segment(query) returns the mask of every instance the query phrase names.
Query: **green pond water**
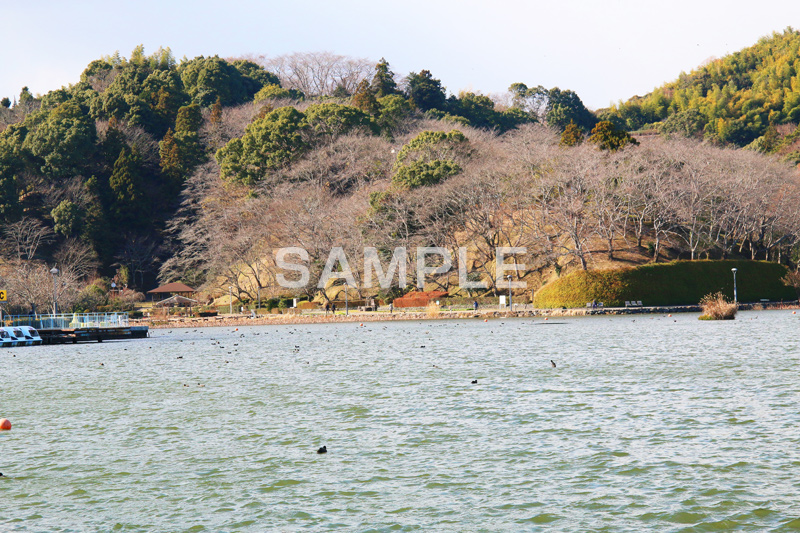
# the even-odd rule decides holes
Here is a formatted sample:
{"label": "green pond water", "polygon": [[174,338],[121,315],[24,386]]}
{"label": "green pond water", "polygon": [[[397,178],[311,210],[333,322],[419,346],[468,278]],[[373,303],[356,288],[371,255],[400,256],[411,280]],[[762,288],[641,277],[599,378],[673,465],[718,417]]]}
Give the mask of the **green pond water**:
{"label": "green pond water", "polygon": [[[137,531],[615,531],[787,531],[800,528],[800,316],[787,311],[741,312],[735,321],[701,322],[696,314],[477,321],[442,321],[193,329],[153,330],[149,339],[64,346],[15,348],[1,350],[0,414],[15,425],[0,436],[0,531],[50,532]],[[328,454],[315,453],[324,444]]]}

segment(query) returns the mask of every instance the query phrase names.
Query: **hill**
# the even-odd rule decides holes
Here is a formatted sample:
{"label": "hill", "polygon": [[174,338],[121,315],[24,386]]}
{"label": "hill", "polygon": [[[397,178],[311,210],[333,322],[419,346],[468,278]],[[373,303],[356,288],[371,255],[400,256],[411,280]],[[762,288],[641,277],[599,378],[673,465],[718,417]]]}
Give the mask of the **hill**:
{"label": "hill", "polygon": [[[800,119],[800,32],[788,28],[782,32],[761,39],[754,45],[719,59],[715,59],[642,97],[635,97],[601,112],[604,118],[613,120],[631,130],[658,128],[662,132],[698,137],[742,147],[757,141],[756,147],[768,153],[783,149],[787,153],[796,151],[799,147],[779,146],[781,138],[793,132]],[[792,156],[796,162],[800,156],[795,152]]]}
{"label": "hill", "polygon": [[[0,221],[4,246],[0,252],[0,285],[9,290],[11,310],[26,311],[59,303],[59,309],[122,308],[141,295],[110,290],[111,284],[145,291],[160,282],[180,281],[204,289],[204,297],[234,293],[244,303],[262,298],[316,296],[330,275],[351,268],[354,299],[377,293],[390,298],[423,283],[456,295],[472,292],[495,296],[507,287],[508,275],[496,266],[514,257],[519,291],[527,295],[547,280],[574,269],[595,269],[611,261],[717,258],[765,259],[785,263],[798,258],[800,179],[791,166],[749,150],[728,150],[695,140],[654,138],[639,143],[608,121],[597,122],[573,91],[513,84],[506,105],[478,93],[451,95],[428,70],[410,74],[399,84],[385,59],[371,66],[328,54],[292,56],[277,62],[205,57],[175,61],[167,48],[147,57],[140,46],[126,59],[117,54],[89,63],[78,84],[36,97],[24,89],[15,105],[0,105]],[[400,287],[397,277],[377,288],[369,251],[388,267],[397,250],[404,250],[408,286]],[[434,247],[439,255],[419,262],[415,252]],[[294,268],[285,269],[287,249],[293,252]],[[321,73],[329,73],[321,83],[303,83]],[[483,288],[467,288],[462,281],[483,284]]]}

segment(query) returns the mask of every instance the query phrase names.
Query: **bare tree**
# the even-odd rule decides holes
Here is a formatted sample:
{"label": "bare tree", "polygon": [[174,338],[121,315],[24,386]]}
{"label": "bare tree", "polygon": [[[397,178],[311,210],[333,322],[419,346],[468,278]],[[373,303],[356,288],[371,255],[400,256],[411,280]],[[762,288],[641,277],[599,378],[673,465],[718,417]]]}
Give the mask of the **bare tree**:
{"label": "bare tree", "polygon": [[41,245],[46,244],[52,241],[54,237],[52,230],[35,218],[27,217],[23,217],[22,219],[14,223],[7,225],[4,229],[5,240],[3,248],[6,256],[25,261],[37,258],[37,253]]}
{"label": "bare tree", "polygon": [[328,52],[313,52],[303,53],[299,52],[270,58],[262,56],[257,59],[264,68],[276,74],[280,79],[283,87],[297,89],[309,96],[331,96],[337,88],[342,88],[349,94],[353,94],[357,88],[359,83],[371,75],[375,62],[361,58],[354,58],[338,55]]}
{"label": "bare tree", "polygon": [[588,242],[594,228],[589,208],[591,175],[597,170],[598,158],[597,151],[590,147],[582,146],[562,151],[552,160],[550,169],[538,181],[536,208],[540,210],[547,224],[560,236],[556,245],[561,251],[561,255],[572,256],[578,259],[582,269],[586,270],[588,266],[587,259],[590,255]]}

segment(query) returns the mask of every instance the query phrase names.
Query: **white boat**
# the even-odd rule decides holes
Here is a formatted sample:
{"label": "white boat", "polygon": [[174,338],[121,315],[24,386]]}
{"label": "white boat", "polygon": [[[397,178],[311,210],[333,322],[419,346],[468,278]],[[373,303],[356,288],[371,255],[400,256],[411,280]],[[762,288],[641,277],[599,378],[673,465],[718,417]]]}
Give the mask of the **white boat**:
{"label": "white boat", "polygon": [[0,347],[9,347],[16,346],[16,339],[12,338],[11,334],[7,331],[5,327],[0,327]]}
{"label": "white boat", "polygon": [[42,345],[42,339],[40,335],[36,329],[30,326],[21,326],[17,329],[20,329],[29,343],[28,345]]}
{"label": "white boat", "polygon": [[[23,346],[27,345],[27,341],[24,335],[20,329],[16,327],[3,327],[2,330],[8,335],[9,345],[13,347],[19,346]],[[5,341],[8,340],[4,338],[4,346],[6,346]]]}

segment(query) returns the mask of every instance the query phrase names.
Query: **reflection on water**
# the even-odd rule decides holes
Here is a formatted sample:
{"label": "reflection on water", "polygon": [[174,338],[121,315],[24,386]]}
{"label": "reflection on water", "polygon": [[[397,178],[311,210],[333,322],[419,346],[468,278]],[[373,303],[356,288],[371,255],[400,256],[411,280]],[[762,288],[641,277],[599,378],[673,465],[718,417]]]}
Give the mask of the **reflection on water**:
{"label": "reflection on water", "polygon": [[[149,340],[1,350],[0,415],[14,422],[14,430],[0,434],[0,531],[137,531],[394,530],[651,530],[755,530],[798,527],[800,363],[796,314],[777,312],[742,312],[734,322],[700,322],[696,315],[559,318],[559,324],[531,319],[386,323],[159,330]],[[328,454],[315,453],[324,444]]]}

